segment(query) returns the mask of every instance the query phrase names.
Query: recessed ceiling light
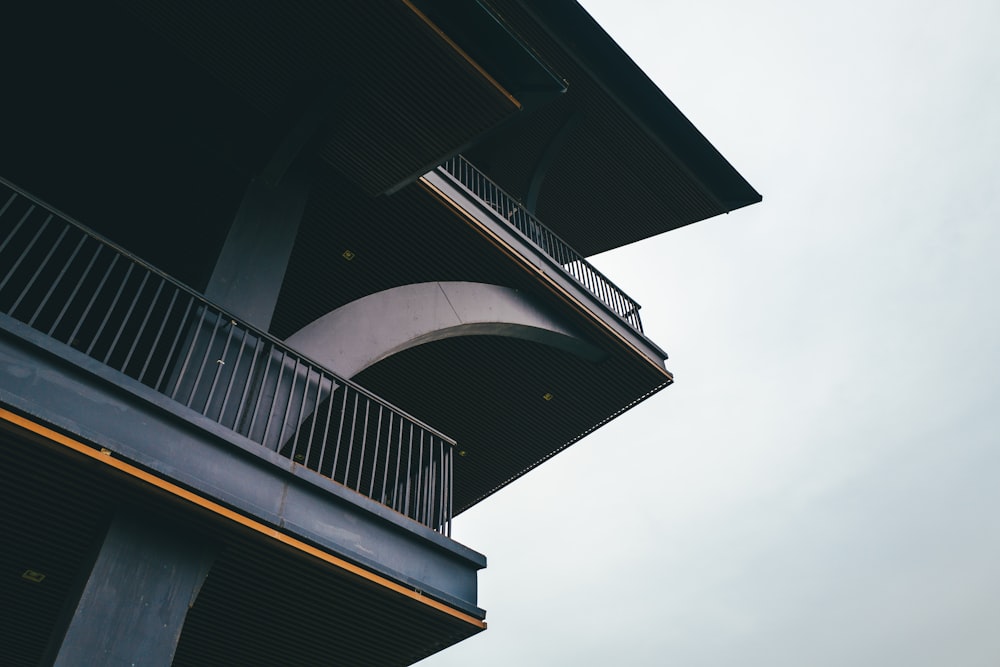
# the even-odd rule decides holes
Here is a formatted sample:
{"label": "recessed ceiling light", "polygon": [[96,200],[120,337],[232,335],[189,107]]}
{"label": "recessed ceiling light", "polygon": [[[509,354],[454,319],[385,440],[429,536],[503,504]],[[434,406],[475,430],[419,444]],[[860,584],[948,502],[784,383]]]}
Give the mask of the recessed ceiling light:
{"label": "recessed ceiling light", "polygon": [[348,249],[343,252],[342,255],[345,259],[349,261],[351,260],[355,257],[355,253]]}
{"label": "recessed ceiling light", "polygon": [[546,401],[550,401],[552,400],[554,396],[551,392],[546,392],[548,393],[543,394],[542,398]]}
{"label": "recessed ceiling light", "polygon": [[40,572],[29,569],[22,573],[21,578],[33,583],[39,583],[44,580],[46,575]]}

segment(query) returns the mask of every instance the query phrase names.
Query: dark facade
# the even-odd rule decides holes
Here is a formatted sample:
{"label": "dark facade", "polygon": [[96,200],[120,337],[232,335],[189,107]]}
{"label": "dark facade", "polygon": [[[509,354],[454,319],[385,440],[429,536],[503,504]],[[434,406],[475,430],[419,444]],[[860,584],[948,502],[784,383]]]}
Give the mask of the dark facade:
{"label": "dark facade", "polygon": [[662,350],[643,332],[639,304],[586,261],[588,256],[757,202],[761,198],[575,2],[381,0],[357,2],[223,3],[143,0],[127,3],[24,2],[7,10],[0,32],[6,72],[0,167],[0,437],[3,455],[2,664],[408,665],[486,628],[475,579],[486,558],[452,539],[451,519],[673,381]]}

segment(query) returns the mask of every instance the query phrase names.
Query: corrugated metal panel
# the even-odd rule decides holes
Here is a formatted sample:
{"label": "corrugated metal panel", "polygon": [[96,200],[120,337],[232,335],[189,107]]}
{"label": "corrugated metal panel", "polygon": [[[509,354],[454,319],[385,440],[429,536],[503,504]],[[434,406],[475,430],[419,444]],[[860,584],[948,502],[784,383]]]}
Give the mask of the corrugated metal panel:
{"label": "corrugated metal panel", "polygon": [[[0,502],[5,509],[0,514],[0,528],[3,544],[0,548],[0,643],[0,665],[39,665],[50,635],[80,569],[88,564],[95,542],[105,529],[114,501],[108,490],[80,473],[79,462],[63,457],[54,457],[39,444],[26,442],[4,431],[0,431],[0,450],[3,454],[3,464],[0,468]],[[40,583],[33,583],[21,578],[29,568],[46,576]]]}

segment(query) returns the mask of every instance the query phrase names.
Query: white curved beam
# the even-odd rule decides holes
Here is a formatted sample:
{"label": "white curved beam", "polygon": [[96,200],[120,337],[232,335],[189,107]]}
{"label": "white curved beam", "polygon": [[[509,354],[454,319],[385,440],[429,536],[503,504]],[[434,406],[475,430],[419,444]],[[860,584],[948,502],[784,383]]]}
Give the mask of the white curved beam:
{"label": "white curved beam", "polygon": [[348,379],[378,361],[405,349],[435,340],[464,335],[493,335],[519,338],[549,345],[595,361],[602,359],[605,354],[577,333],[542,310],[516,290],[489,284],[466,282],[432,282],[407,285],[372,294],[345,305],[315,320],[285,340],[287,345]]}

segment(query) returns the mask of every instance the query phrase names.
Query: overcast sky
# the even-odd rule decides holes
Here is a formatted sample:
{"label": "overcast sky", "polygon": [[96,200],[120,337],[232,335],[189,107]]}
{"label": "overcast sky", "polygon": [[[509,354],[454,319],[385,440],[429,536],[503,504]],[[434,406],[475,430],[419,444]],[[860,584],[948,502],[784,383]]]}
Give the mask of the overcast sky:
{"label": "overcast sky", "polygon": [[596,257],[595,264],[641,303],[647,333],[669,352],[677,383],[457,519],[455,539],[488,555],[489,567],[480,576],[480,605],[488,611],[489,630],[424,662],[428,667],[561,665],[832,666],[997,666],[1000,662],[1000,43],[1000,2],[993,0],[847,2],[586,0],[584,6],[764,197],[764,203]]}

